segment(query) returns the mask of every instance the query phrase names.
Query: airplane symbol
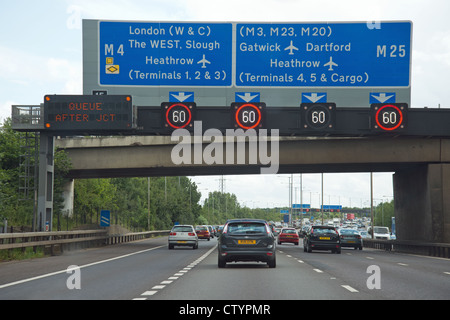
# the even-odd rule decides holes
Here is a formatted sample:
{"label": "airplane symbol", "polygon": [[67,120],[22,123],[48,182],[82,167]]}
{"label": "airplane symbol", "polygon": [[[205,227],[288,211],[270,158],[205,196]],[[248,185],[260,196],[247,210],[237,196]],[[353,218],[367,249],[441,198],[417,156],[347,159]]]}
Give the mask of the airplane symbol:
{"label": "airplane symbol", "polygon": [[325,66],[329,66],[329,67],[328,71],[334,71],[333,68],[333,66],[338,66],[338,64],[332,61],[332,57],[330,55],[330,61],[327,63],[323,65]]}
{"label": "airplane symbol", "polygon": [[203,55],[203,59],[196,63],[201,64],[202,64],[201,68],[206,68],[206,64],[210,64],[211,62],[207,60],[206,61],[205,55]]}
{"label": "airplane symbol", "polygon": [[299,49],[293,45],[293,41],[291,39],[290,45],[283,50],[287,50],[291,51],[289,53],[289,55],[293,55],[294,54],[293,51],[294,50],[298,51]]}

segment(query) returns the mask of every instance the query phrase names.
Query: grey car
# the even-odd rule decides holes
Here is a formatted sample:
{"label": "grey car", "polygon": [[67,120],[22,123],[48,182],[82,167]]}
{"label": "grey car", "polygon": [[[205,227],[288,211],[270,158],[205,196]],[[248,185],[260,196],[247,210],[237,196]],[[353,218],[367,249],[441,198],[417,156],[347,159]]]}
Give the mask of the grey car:
{"label": "grey car", "polygon": [[190,246],[194,249],[198,249],[198,238],[194,228],[192,225],[175,225],[170,232],[168,239],[168,249],[174,249],[174,246]]}
{"label": "grey car", "polygon": [[265,220],[255,219],[233,219],[227,221],[220,236],[218,246],[218,267],[221,268],[225,267],[227,262],[246,261],[257,261],[266,262],[270,268],[276,268],[276,240],[269,226]]}

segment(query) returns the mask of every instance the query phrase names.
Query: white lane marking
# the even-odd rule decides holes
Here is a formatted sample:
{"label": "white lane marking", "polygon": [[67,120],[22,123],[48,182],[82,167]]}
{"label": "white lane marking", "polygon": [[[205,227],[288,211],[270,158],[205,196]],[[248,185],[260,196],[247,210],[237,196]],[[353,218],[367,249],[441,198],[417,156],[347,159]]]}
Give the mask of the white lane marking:
{"label": "white lane marking", "polygon": [[163,285],[157,285],[153,287],[152,286],[152,290],[157,290],[162,289],[167,286]]}
{"label": "white lane marking", "polygon": [[359,292],[359,291],[348,285],[341,285],[341,286],[349,291],[354,293]]}
{"label": "white lane marking", "polygon": [[323,271],[319,269],[312,269],[318,273],[323,273]]}
{"label": "white lane marking", "polygon": [[404,266],[408,266],[408,264],[400,263],[396,263],[399,265]]}
{"label": "white lane marking", "polygon": [[[149,249],[143,250],[136,252],[116,257],[91,263],[85,265],[79,266],[80,269],[100,264],[105,263],[124,258],[150,251],[163,247],[165,247],[165,244],[164,246],[160,246]],[[40,279],[56,275],[58,274],[67,273],[67,269],[59,271],[50,273],[34,277],[13,282],[1,285],[0,284],[0,289],[20,284]]]}
{"label": "white lane marking", "polygon": [[[173,282],[172,280],[176,280],[181,276],[182,276],[191,270],[195,265],[199,263],[213,252],[216,248],[215,246],[211,249],[202,256],[195,261],[173,275],[166,280],[162,281],[160,285],[157,285],[153,287],[151,291],[147,291],[140,295],[143,296],[153,295],[156,294],[160,290],[165,288],[167,283],[168,284],[169,284]],[[135,300],[146,300],[145,296],[138,298],[132,299]]]}

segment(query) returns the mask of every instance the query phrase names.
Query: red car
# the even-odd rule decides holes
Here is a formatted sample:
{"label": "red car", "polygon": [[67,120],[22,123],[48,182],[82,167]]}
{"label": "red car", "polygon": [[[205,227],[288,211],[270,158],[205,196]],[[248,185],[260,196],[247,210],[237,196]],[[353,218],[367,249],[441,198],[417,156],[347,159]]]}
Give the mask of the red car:
{"label": "red car", "polygon": [[295,245],[299,245],[299,237],[297,232],[296,229],[292,228],[283,228],[279,234],[277,243],[280,244],[284,242],[294,243]]}
{"label": "red car", "polygon": [[209,241],[211,237],[208,226],[204,225],[198,225],[200,226],[196,226],[195,230],[197,234],[198,239],[206,239]]}

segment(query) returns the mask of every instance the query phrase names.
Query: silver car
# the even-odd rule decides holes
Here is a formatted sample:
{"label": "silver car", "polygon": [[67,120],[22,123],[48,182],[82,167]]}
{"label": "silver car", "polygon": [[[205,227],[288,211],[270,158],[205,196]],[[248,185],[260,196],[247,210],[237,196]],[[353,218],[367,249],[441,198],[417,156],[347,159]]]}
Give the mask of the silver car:
{"label": "silver car", "polygon": [[194,249],[198,249],[198,238],[194,228],[192,225],[175,225],[170,232],[168,239],[168,249],[172,249],[176,246],[190,246]]}

